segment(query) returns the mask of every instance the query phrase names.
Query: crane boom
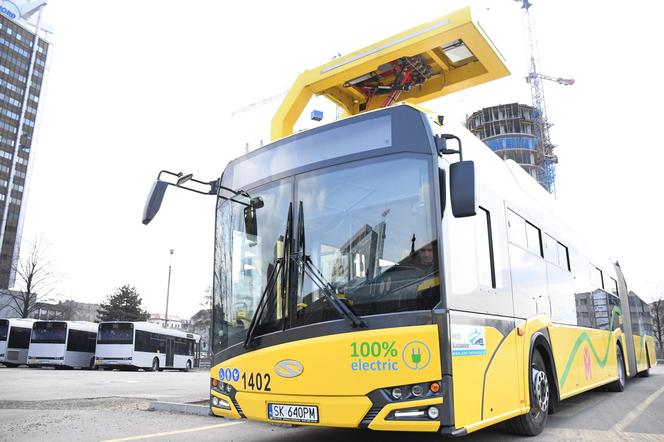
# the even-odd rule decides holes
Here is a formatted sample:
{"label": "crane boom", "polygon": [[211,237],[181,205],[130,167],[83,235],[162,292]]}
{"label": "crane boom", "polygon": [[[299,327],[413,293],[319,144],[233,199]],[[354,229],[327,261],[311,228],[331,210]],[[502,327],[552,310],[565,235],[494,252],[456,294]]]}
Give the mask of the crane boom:
{"label": "crane boom", "polygon": [[538,72],[539,59],[537,42],[536,42],[534,18],[530,11],[532,4],[527,0],[514,0],[520,3],[523,14],[524,27],[528,45],[529,70],[526,80],[530,85],[532,103],[534,110],[533,121],[538,142],[536,154],[536,162],[540,168],[540,175],[538,180],[548,192],[554,192],[555,176],[555,166],[557,159],[553,152],[555,146],[551,141],[549,131],[551,125],[548,121],[542,80],[552,81],[564,85],[573,85],[575,80],[546,75]]}

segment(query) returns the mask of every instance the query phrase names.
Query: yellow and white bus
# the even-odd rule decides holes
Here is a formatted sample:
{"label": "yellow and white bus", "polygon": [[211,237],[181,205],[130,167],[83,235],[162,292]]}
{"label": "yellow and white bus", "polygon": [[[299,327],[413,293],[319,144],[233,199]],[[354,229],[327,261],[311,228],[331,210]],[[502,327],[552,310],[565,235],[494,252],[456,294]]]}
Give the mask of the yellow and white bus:
{"label": "yellow and white bus", "polygon": [[620,267],[592,249],[557,217],[549,195],[514,162],[504,162],[463,127],[455,127],[410,105],[399,105],[358,115],[281,139],[230,162],[219,180],[208,183],[162,170],[147,202],[143,220],[146,224],[154,217],[169,184],[217,195],[213,298],[211,405],[213,415],[273,422],[380,430],[439,432],[459,436],[505,420],[516,433],[538,435],[559,401],[601,385],[622,392],[627,377],[646,373],[656,363],[653,340],[646,324],[637,323],[631,313],[637,298],[630,299]]}

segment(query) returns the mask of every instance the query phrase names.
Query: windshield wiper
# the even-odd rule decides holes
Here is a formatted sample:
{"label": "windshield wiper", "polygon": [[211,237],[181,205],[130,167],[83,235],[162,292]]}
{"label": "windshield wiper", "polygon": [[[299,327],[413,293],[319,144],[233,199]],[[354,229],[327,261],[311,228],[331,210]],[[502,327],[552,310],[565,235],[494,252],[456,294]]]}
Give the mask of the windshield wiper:
{"label": "windshield wiper", "polygon": [[[288,288],[284,276],[288,274],[287,267],[287,261],[286,257],[290,254],[290,245],[292,234],[292,202],[288,212],[287,225],[284,240],[284,245],[283,256],[275,260],[273,270],[268,277],[265,288],[262,294],[247,331],[244,343],[244,348],[249,349],[255,346],[254,337],[261,317],[266,307],[270,304],[271,300],[270,294],[272,293],[278,277],[281,276],[282,280],[281,289],[277,296],[281,296],[283,301],[285,292]],[[285,302],[282,302],[282,317],[285,322]]]}
{"label": "windshield wiper", "polygon": [[355,313],[347,304],[337,297],[337,291],[335,287],[325,279],[322,273],[314,264],[310,256],[306,255],[304,231],[303,204],[300,200],[298,223],[299,227],[298,238],[298,248],[297,252],[291,255],[291,259],[298,265],[302,274],[306,274],[312,281],[323,293],[328,301],[342,317],[343,317],[354,327],[358,327],[367,328],[367,322]]}

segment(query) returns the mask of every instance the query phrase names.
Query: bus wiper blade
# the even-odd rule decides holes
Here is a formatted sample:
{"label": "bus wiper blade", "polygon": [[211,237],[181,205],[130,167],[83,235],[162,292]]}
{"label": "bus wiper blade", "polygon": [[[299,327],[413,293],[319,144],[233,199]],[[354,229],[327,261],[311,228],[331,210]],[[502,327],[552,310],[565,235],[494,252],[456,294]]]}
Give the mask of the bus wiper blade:
{"label": "bus wiper blade", "polygon": [[337,291],[330,283],[326,281],[320,270],[315,267],[310,257],[305,254],[303,257],[298,254],[294,254],[292,258],[300,268],[314,283],[323,293],[328,301],[342,317],[346,318],[353,327],[358,327],[365,328],[368,326],[365,320],[359,316],[345,303],[337,297]]}
{"label": "bus wiper blade", "polygon": [[[282,257],[275,260],[274,269],[268,277],[265,288],[262,294],[257,308],[253,316],[243,345],[245,349],[253,348],[255,344],[254,340],[254,336],[264,310],[271,300],[269,295],[273,290],[277,280],[278,276],[282,277],[281,293],[275,295],[284,298],[284,294],[287,289],[287,285],[284,276],[288,274],[288,263],[286,258],[290,252],[290,243],[292,235],[292,202],[289,208],[286,226],[286,231],[284,237],[284,252]],[[285,313],[282,305],[282,316],[285,322]]]}
{"label": "bus wiper blade", "polygon": [[274,268],[268,278],[266,286],[259,301],[258,306],[252,318],[244,343],[244,348],[248,349],[254,347],[254,337],[258,324],[263,313],[270,300],[269,294],[271,293],[276,283],[278,275],[283,271],[284,263],[284,258],[278,258],[275,262]]}

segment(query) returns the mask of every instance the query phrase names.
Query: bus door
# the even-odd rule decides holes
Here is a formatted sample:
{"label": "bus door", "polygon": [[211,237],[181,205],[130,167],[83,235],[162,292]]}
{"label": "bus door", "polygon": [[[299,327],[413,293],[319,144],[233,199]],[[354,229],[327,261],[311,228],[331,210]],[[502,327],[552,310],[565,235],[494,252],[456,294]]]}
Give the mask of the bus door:
{"label": "bus door", "polygon": [[166,343],[166,366],[171,368],[174,364],[174,339],[172,338],[167,338]]}

